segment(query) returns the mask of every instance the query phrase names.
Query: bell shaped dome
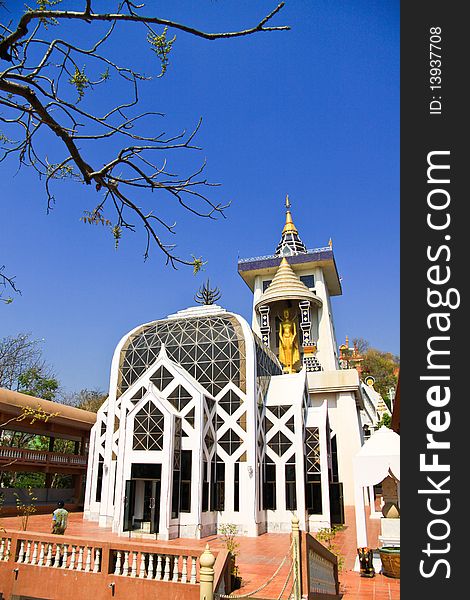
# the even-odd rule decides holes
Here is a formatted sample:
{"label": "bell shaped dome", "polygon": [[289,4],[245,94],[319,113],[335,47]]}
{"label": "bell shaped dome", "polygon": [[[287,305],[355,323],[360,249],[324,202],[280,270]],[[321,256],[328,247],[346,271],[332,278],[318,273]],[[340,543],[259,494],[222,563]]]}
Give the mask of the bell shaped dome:
{"label": "bell shaped dome", "polygon": [[295,273],[289,264],[285,256],[281,262],[279,267],[271,283],[257,302],[255,308],[264,305],[270,304],[284,300],[307,300],[319,306],[323,305],[321,299],[317,297],[315,293],[308,289]]}

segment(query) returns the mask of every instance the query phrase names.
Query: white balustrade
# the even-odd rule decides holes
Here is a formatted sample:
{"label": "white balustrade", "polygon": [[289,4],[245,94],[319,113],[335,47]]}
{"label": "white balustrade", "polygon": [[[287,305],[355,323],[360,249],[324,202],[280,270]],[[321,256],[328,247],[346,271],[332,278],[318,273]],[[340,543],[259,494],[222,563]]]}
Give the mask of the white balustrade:
{"label": "white balustrade", "polygon": [[141,553],[140,565],[139,572],[139,578],[144,578],[145,576],[145,567],[146,553],[142,552]]}
{"label": "white balustrade", "polygon": [[170,579],[170,558],[167,554],[165,557],[164,577],[163,578],[164,581],[169,581]]}
{"label": "white balustrade", "polygon": [[25,548],[24,547],[24,540],[21,540],[20,545],[18,557],[17,563],[23,563],[24,559]]}
{"label": "white balustrade", "polygon": [[37,564],[38,552],[38,542],[34,541],[33,542],[33,551],[31,559],[31,565],[35,565]]}
{"label": "white balustrade", "polygon": [[162,576],[162,557],[159,553],[159,555],[157,555],[157,564],[155,580],[161,580]]}
{"label": "white balustrade", "polygon": [[96,573],[100,572],[100,563],[101,553],[100,548],[96,548],[95,550],[94,563],[93,572]]}
{"label": "white balustrade", "polygon": [[[111,553],[114,557],[114,575],[151,580],[188,584],[195,584],[197,577],[197,556],[191,556],[187,554],[163,554],[133,550],[112,550]],[[94,546],[82,546],[78,544],[49,542],[40,540],[18,539],[18,552],[17,563],[41,567],[58,568],[89,573],[101,573],[102,549]],[[11,538],[0,537],[0,561],[8,561],[10,554]]]}
{"label": "white balustrade", "polygon": [[52,544],[49,543],[48,546],[46,558],[46,562],[45,566],[48,567],[50,567],[52,563]]}
{"label": "white balustrade", "polygon": [[131,577],[133,577],[135,578],[137,574],[137,553],[135,550],[133,553],[131,573]]}
{"label": "white balustrade", "polygon": [[86,557],[85,564],[85,572],[90,572],[91,568],[91,547],[87,547]]}
{"label": "white balustrade", "polygon": [[119,551],[116,551],[116,561],[115,566],[114,575],[121,575],[121,551],[117,550]]}
{"label": "white balustrade", "polygon": [[82,571],[83,565],[83,547],[81,546],[79,546],[79,551],[76,569],[78,571]]}
{"label": "white balustrade", "polygon": [[58,568],[60,564],[60,560],[61,556],[60,551],[60,545],[58,544],[56,544],[55,555],[54,557],[53,568]]}
{"label": "white balustrade", "polygon": [[195,584],[196,582],[196,557],[192,556],[191,559],[192,564],[191,567],[191,571],[190,582],[191,584]]}
{"label": "white balustrade", "polygon": [[62,569],[66,569],[67,565],[68,555],[68,546],[69,545],[65,544],[63,546],[63,554],[61,567]]}
{"label": "white balustrade", "polygon": [[40,550],[38,562],[37,564],[42,567],[44,565],[45,551],[45,544],[46,543],[42,542],[40,544]]}
{"label": "white balustrade", "polygon": [[26,550],[24,557],[24,564],[29,564],[30,553],[31,549],[31,541],[28,540]]}
{"label": "white balustrade", "polygon": [[178,578],[179,574],[178,570],[179,556],[177,555],[174,556],[173,569],[173,574],[172,581],[174,582],[178,582]]}
{"label": "white balustrade", "polygon": [[153,553],[149,553],[148,569],[147,574],[147,579],[153,579],[154,575],[154,557]]}
{"label": "white balustrade", "polygon": [[122,575],[127,576],[129,573],[129,551],[124,551],[124,556],[123,571]]}

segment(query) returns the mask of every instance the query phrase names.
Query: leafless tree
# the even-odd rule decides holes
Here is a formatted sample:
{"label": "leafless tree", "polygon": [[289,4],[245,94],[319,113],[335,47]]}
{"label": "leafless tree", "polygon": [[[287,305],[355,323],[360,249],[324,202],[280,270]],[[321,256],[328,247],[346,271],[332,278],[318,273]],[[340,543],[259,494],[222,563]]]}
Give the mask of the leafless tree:
{"label": "leafless tree", "polygon": [[[174,268],[178,263],[193,266],[196,272],[203,264],[200,258],[182,259],[174,253],[175,245],[166,243],[161,236],[174,233],[175,224],[169,223],[159,214],[157,201],[162,193],[198,216],[212,218],[222,214],[227,205],[209,198],[212,185],[204,176],[204,162],[190,174],[177,175],[167,165],[167,151],[178,149],[200,149],[194,141],[201,124],[200,120],[190,132],[152,134],[156,127],[148,121],[164,116],[157,112],[139,112],[140,86],[149,78],[131,64],[124,65],[113,58],[109,42],[112,37],[120,35],[125,39],[122,29],[136,25],[144,29],[146,42],[159,60],[160,78],[165,74],[177,32],[213,41],[224,40],[265,32],[288,30],[289,26],[270,26],[271,19],[285,6],[283,1],[255,25],[243,30],[212,33],[147,13],[144,5],[125,0],[114,3],[102,1],[82,0],[80,10],[61,10],[61,0],[36,0],[36,7],[27,9],[17,23],[0,23],[0,117],[1,161],[13,156],[18,158],[19,164],[33,167],[45,183],[48,211],[54,204],[53,182],[69,177],[94,187],[100,197],[91,210],[84,211],[82,219],[87,223],[104,225],[110,228],[117,244],[124,230],[142,229],[146,234],[145,259],[152,245],[159,247]],[[109,107],[100,114],[89,96],[91,92],[104,87],[110,78],[121,82],[107,98]],[[95,41],[87,46],[81,45],[78,27],[84,24],[96,33]],[[91,157],[90,144],[100,145],[103,162],[98,166]],[[117,99],[115,95],[125,88],[127,96]],[[136,61],[137,51],[131,51],[129,62]],[[12,283],[3,274],[4,284]]]}
{"label": "leafless tree", "polygon": [[11,336],[0,339],[0,387],[8,389],[17,390],[20,375],[30,369],[35,369],[45,376],[50,374],[50,368],[46,365],[42,355],[41,341],[33,339],[30,333],[21,333],[15,337]]}
{"label": "leafless tree", "polygon": [[8,304],[12,302],[12,296],[4,296],[4,293],[7,289],[11,292],[21,293],[17,286],[16,287],[15,277],[8,276],[5,272],[5,265],[0,266],[0,301],[4,303]]}

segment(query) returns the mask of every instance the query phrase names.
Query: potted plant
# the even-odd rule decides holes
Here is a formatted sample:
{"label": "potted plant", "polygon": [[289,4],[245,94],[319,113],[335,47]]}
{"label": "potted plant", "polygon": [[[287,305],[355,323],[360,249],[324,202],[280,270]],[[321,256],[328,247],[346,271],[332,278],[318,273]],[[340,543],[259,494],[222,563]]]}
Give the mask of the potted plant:
{"label": "potted plant", "polygon": [[400,547],[388,546],[390,547],[383,547],[379,549],[379,552],[382,564],[382,571],[385,576],[396,578],[400,578]]}
{"label": "potted plant", "polygon": [[234,524],[224,524],[218,527],[218,531],[230,555],[231,565],[230,572],[231,578],[231,582],[230,586],[232,591],[241,588],[242,577],[239,574],[239,570],[236,564],[236,557],[239,552],[239,544],[235,539],[236,534],[238,533],[238,527]]}

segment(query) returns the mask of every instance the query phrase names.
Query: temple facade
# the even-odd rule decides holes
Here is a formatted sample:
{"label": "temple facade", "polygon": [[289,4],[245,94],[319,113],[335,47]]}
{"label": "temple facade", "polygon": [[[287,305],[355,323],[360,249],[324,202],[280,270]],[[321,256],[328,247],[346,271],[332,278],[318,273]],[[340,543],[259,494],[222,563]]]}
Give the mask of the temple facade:
{"label": "temple facade", "polygon": [[280,241],[273,255],[240,260],[237,269],[253,294],[252,322],[215,304],[193,307],[140,326],[124,336],[116,348],[112,362],[109,397],[100,410],[91,436],[84,516],[123,535],[149,536],[167,539],[178,537],[204,537],[215,533],[222,524],[236,524],[241,535],[255,536],[265,532],[289,532],[292,510],[299,516],[301,529],[313,530],[344,522],[344,506],[354,504],[352,458],[364,443],[360,412],[365,407],[357,370],[340,368],[330,298],[342,293],[331,244],[309,251],[300,238],[286,198],[286,218]]}

